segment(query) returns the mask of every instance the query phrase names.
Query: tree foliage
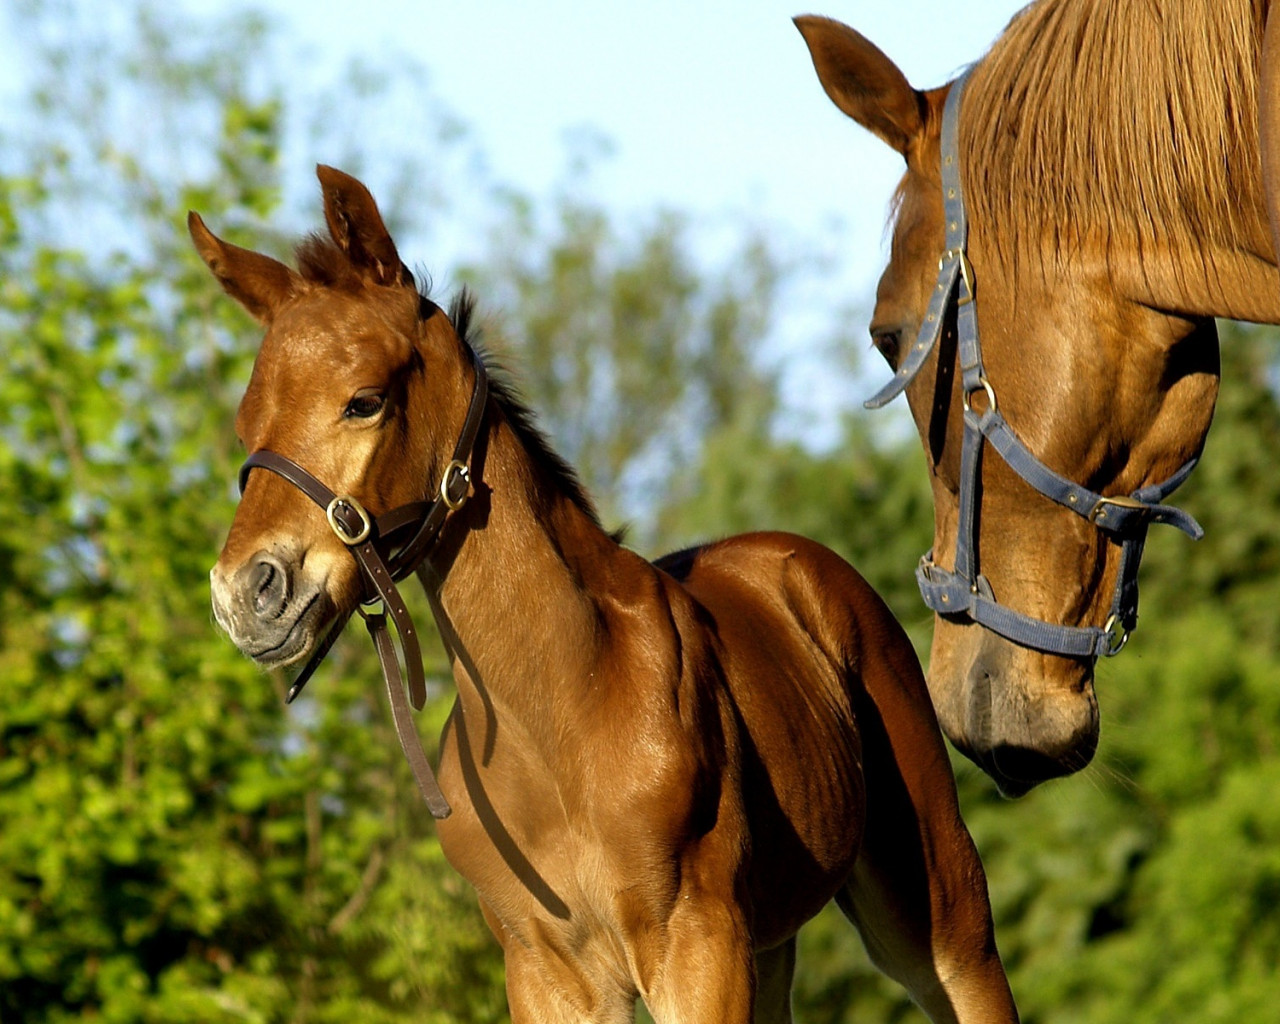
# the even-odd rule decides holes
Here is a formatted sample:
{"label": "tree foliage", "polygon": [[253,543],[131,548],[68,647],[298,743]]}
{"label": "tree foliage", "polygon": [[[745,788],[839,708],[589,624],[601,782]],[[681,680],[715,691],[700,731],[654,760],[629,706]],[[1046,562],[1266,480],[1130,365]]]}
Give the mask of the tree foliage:
{"label": "tree foliage", "polygon": [[[283,253],[280,224],[314,224],[315,194],[289,184],[302,160],[281,151],[299,133],[295,94],[267,71],[279,41],[264,20],[179,24],[173,12],[140,5],[99,25],[88,5],[15,3],[9,14],[37,68],[28,100],[0,124],[0,560],[0,1015],[6,1021],[497,1021],[505,1018],[500,961],[467,888],[443,860],[377,694],[375,661],[359,641],[338,648],[298,705],[281,708],[282,679],[261,674],[213,630],[206,578],[234,509],[237,450],[230,426],[258,336],[189,250],[181,218],[195,206],[241,243]],[[1280,479],[1271,465],[1280,435],[1275,333],[1224,325],[1224,389],[1203,463],[1179,498],[1208,529],[1204,542],[1153,536],[1143,570],[1142,626],[1124,655],[1099,670],[1105,732],[1096,768],[1008,804],[972,766],[956,761],[964,808],[987,865],[1001,945],[1026,1022],[1263,1021],[1280,1005],[1280,673]],[[576,463],[612,518],[634,519],[633,542],[652,554],[710,536],[757,528],[791,528],[835,546],[884,594],[923,650],[930,630],[910,573],[932,530],[928,486],[916,441],[887,439],[883,421],[850,414],[831,450],[816,450],[779,430],[786,359],[768,353],[780,335],[789,354],[810,346],[778,311],[791,281],[816,272],[750,225],[719,267],[692,256],[691,223],[670,210],[619,224],[571,172],[559,194],[533,199],[482,181],[479,205],[452,197],[448,170],[473,164],[454,118],[424,122],[437,174],[424,174],[418,153],[383,147],[377,158],[407,257],[433,231],[422,215],[472,217],[482,244],[469,266],[448,269],[479,287],[494,346],[511,358],[558,446]],[[869,964],[850,925],[828,911],[803,932],[797,1014],[808,1022],[923,1019]],[[395,82],[363,79],[344,122],[369,123]],[[420,726],[436,736],[450,699],[439,650],[427,652],[437,695]],[[322,160],[352,143],[310,134]],[[408,183],[430,178],[435,190],[413,207]]]}
{"label": "tree foliage", "polygon": [[[266,42],[260,33],[239,34],[221,60],[175,53],[162,26],[142,16],[136,38],[107,40],[83,74],[99,78],[21,148],[24,163],[3,179],[0,345],[7,357],[0,388],[0,497],[9,512],[0,528],[0,666],[6,685],[0,731],[0,1016],[7,1020],[395,1020],[429,1006],[428,1020],[493,1020],[503,1015],[499,973],[479,915],[421,819],[369,677],[368,657],[343,650],[319,698],[287,717],[280,708],[281,679],[269,680],[212,635],[205,578],[233,510],[237,450],[229,425],[254,352],[254,329],[224,299],[183,238],[181,216],[189,206],[247,225],[279,208],[281,109],[275,95],[238,89]],[[113,132],[113,71],[137,88],[179,93],[209,159],[192,179],[181,175],[181,152],[123,152]],[[57,41],[49,65],[70,67],[81,53]],[[126,61],[137,50],[159,52],[159,63]],[[46,24],[35,11],[24,25],[37,38]],[[36,94],[35,112],[52,109]]]}

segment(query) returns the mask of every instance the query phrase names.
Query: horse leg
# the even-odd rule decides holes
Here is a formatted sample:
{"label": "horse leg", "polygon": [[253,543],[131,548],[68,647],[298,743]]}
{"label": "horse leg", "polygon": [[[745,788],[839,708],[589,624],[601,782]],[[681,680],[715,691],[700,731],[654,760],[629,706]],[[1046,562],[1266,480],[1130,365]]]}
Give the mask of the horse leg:
{"label": "horse leg", "polygon": [[872,695],[885,703],[883,709],[869,699],[857,712],[863,732],[868,817],[853,874],[836,898],[838,905],[858,929],[876,966],[902,984],[935,1024],[1016,1023],[1017,1012],[996,946],[985,873],[969,833],[961,818],[953,776],[931,709],[920,700],[903,699],[909,691],[893,687]]}
{"label": "horse leg", "polygon": [[[946,858],[935,863],[925,850],[933,838],[911,828],[909,822],[899,819],[896,836],[883,834],[884,823],[869,823],[855,873],[837,896],[837,904],[858,929],[872,960],[882,971],[902,984],[934,1024],[970,1024],[1019,1020],[996,948],[984,873],[967,833],[948,838]],[[959,848],[968,845],[968,856]]]}
{"label": "horse leg", "polygon": [[[901,983],[934,1024],[979,1024],[983,1022],[1016,1022],[1018,1017],[990,929],[984,882],[954,878],[947,884],[904,880],[899,865],[874,865],[869,861],[861,865],[837,897],[837,904],[859,931],[873,963],[888,976]],[[939,920],[932,920],[931,907],[942,911]]]}
{"label": "horse leg", "polygon": [[575,978],[572,985],[559,984],[555,976],[557,965],[549,973],[543,950],[508,949],[505,960],[507,997],[511,1024],[635,1024],[635,997],[616,984],[600,985],[584,985],[581,978]]}
{"label": "horse leg", "polygon": [[753,1024],[792,1024],[791,996],[796,957],[796,939],[794,936],[783,943],[771,949],[756,952],[756,991]]}

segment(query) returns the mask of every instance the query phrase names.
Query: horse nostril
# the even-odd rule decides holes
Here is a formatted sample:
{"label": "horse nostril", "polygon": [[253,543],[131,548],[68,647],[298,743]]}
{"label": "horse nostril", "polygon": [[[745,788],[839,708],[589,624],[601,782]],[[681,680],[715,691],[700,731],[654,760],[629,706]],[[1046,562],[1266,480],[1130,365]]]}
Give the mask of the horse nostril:
{"label": "horse nostril", "polygon": [[999,686],[999,672],[984,656],[978,655],[968,673],[966,729],[970,746],[977,750],[986,752],[992,744],[992,716],[993,686]]}
{"label": "horse nostril", "polygon": [[289,595],[289,582],[288,571],[284,565],[270,555],[261,552],[253,566],[249,582],[251,591],[254,612],[260,619],[273,619],[279,617],[286,605]]}

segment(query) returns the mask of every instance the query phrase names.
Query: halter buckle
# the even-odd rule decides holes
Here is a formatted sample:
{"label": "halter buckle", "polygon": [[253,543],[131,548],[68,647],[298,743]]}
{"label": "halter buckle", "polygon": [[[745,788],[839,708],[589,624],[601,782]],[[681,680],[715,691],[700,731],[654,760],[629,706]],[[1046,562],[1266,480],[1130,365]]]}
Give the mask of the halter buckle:
{"label": "halter buckle", "polygon": [[[467,500],[470,483],[470,474],[468,466],[457,459],[450,461],[445,467],[441,480],[439,491],[440,499],[450,511],[456,511],[462,507]],[[455,497],[455,481],[461,481],[460,493]]]}
{"label": "halter buckle", "polygon": [[1103,632],[1107,641],[1107,649],[1101,653],[1106,657],[1115,657],[1125,646],[1129,638],[1129,632],[1118,614],[1113,613],[1107,620],[1103,627]]}
{"label": "halter buckle", "polygon": [[[326,506],[326,518],[332,530],[346,546],[356,546],[367,540],[372,531],[372,521],[368,513],[356,499],[350,496],[337,496]],[[358,533],[351,535],[337,518],[337,510],[339,505],[345,505],[355,511],[361,521],[362,526]]]}
{"label": "halter buckle", "polygon": [[1115,507],[1136,510],[1142,510],[1148,508],[1147,504],[1138,499],[1128,496],[1117,496],[1113,497],[1102,497],[1090,511],[1087,517],[1090,522],[1095,524],[1106,519],[1106,506],[1110,505]]}

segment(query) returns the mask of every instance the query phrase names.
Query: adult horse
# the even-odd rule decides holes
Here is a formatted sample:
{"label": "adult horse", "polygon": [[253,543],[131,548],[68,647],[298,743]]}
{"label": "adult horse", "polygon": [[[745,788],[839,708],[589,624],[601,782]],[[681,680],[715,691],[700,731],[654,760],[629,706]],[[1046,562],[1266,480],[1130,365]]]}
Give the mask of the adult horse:
{"label": "adult horse", "polygon": [[930,465],[935,509],[934,545],[919,571],[922,594],[937,614],[928,681],[944,732],[1012,795],[1089,763],[1099,736],[1093,669],[1098,655],[1116,653],[1136,622],[1138,561],[1149,524],[1168,521],[1195,535],[1195,520],[1161,503],[1198,457],[1212,414],[1219,379],[1215,317],[1280,323],[1280,290],[1262,183],[1258,123],[1260,51],[1269,3],[1261,0],[1042,0],[1021,10],[988,53],[954,83],[921,93],[871,42],[843,24],[812,16],[797,19],[825,91],[842,111],[898,151],[907,163],[895,200],[890,262],[879,284],[870,335],[896,374],[874,405],[904,389]]}
{"label": "adult horse", "polygon": [[833,897],[859,929],[873,957],[938,1022],[1015,1021],[1016,1013],[994,941],[984,873],[958,809],[954,782],[923,677],[904,633],[863,579],[829,550],[788,534],[746,534],[648,564],[602,529],[584,491],[468,341],[469,300],[445,313],[415,287],[367,189],[342,172],[320,168],[330,240],[313,237],[298,248],[299,271],[217,239],[193,213],[189,224],[197,250],[228,292],[268,327],[236,423],[250,456],[241,475],[243,498],[211,578],[216,616],[242,650],[266,666],[312,659],[373,590],[386,611],[371,616],[399,725],[403,694],[383,614],[396,618],[416,703],[423,699],[413,631],[393,582],[418,567],[453,662],[459,695],[442,740],[439,791],[420,757],[414,766],[436,813],[445,854],[478,891],[486,918],[505,951],[512,1021],[630,1021],[639,995],[657,1020],[733,1024],[788,1020],[796,929]]}

